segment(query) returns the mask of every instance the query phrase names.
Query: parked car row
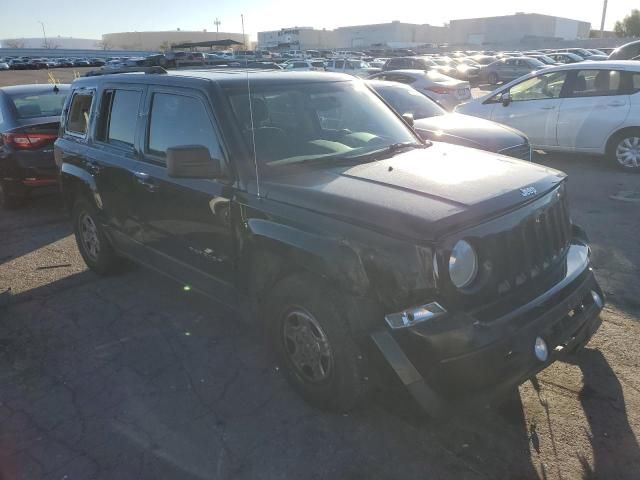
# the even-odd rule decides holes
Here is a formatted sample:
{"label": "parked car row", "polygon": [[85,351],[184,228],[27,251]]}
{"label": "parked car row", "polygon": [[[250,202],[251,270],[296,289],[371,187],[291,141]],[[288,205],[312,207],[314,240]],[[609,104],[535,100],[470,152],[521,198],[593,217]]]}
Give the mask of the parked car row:
{"label": "parked car row", "polygon": [[[29,70],[71,67],[87,67],[92,66],[97,67],[104,66],[106,62],[104,59],[98,58],[40,58],[18,57],[16,58],[9,58],[1,59],[0,64],[0,70]],[[6,64],[6,68],[1,67],[2,64]]]}

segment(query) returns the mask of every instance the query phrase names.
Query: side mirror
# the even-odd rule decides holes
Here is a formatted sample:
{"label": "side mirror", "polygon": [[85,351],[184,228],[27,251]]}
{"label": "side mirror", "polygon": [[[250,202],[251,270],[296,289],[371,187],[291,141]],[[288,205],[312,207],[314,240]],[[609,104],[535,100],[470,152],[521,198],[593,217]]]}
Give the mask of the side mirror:
{"label": "side mirror", "polygon": [[221,160],[215,158],[211,158],[208,148],[200,145],[183,145],[168,148],[166,154],[167,173],[169,177],[180,178],[218,178],[222,176]]}
{"label": "side mirror", "polygon": [[403,119],[410,127],[413,127],[414,125],[414,117],[412,113],[405,113],[401,115]]}
{"label": "side mirror", "polygon": [[509,91],[505,92],[501,95],[501,100],[503,107],[507,107],[512,101],[511,95]]}

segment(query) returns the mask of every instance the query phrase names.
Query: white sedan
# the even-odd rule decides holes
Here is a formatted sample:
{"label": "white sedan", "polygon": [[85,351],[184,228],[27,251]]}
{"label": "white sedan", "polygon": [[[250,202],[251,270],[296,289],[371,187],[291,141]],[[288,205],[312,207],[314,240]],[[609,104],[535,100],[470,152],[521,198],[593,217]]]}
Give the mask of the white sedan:
{"label": "white sedan", "polygon": [[640,61],[602,61],[579,63],[548,68],[519,78],[482,97],[456,107],[457,112],[488,119],[511,126],[525,133],[534,148],[551,151],[562,151],[606,155],[617,165],[625,170],[640,172]]}

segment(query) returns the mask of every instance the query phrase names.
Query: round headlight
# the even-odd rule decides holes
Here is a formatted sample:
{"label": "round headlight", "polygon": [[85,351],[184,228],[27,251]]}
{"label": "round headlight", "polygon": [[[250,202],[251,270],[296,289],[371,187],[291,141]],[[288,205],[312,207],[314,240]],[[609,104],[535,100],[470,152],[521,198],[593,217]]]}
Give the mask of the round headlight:
{"label": "round headlight", "polygon": [[478,270],[478,265],[477,256],[472,246],[464,240],[459,240],[454,246],[451,252],[449,260],[449,271],[450,277],[454,285],[458,288],[464,288],[470,285],[476,277]]}

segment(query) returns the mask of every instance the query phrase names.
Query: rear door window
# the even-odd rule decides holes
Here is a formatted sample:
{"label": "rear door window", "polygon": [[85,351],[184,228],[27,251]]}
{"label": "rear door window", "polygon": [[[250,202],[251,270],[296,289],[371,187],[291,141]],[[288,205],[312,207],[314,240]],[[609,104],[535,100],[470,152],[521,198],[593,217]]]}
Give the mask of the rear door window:
{"label": "rear door window", "polygon": [[212,158],[222,159],[222,153],[216,132],[203,102],[198,98],[178,94],[157,92],[153,94],[150,113],[150,118],[146,151],[152,155],[161,159],[165,159],[167,148],[176,146],[191,145],[198,145],[207,147]]}
{"label": "rear door window", "polygon": [[138,90],[118,89],[108,89],[103,93],[100,108],[100,112],[96,135],[96,139],[113,145],[128,148],[133,148],[135,141],[135,135],[140,104],[142,96],[142,91]]}
{"label": "rear door window", "polygon": [[70,133],[83,136],[86,135],[89,118],[93,97],[93,92],[83,92],[75,93],[71,101],[66,122],[65,130]]}
{"label": "rear door window", "polygon": [[592,70],[581,70],[577,72],[572,85],[570,96],[575,97],[607,96],[612,95],[616,95],[619,93],[621,84],[621,71],[596,69]]}

